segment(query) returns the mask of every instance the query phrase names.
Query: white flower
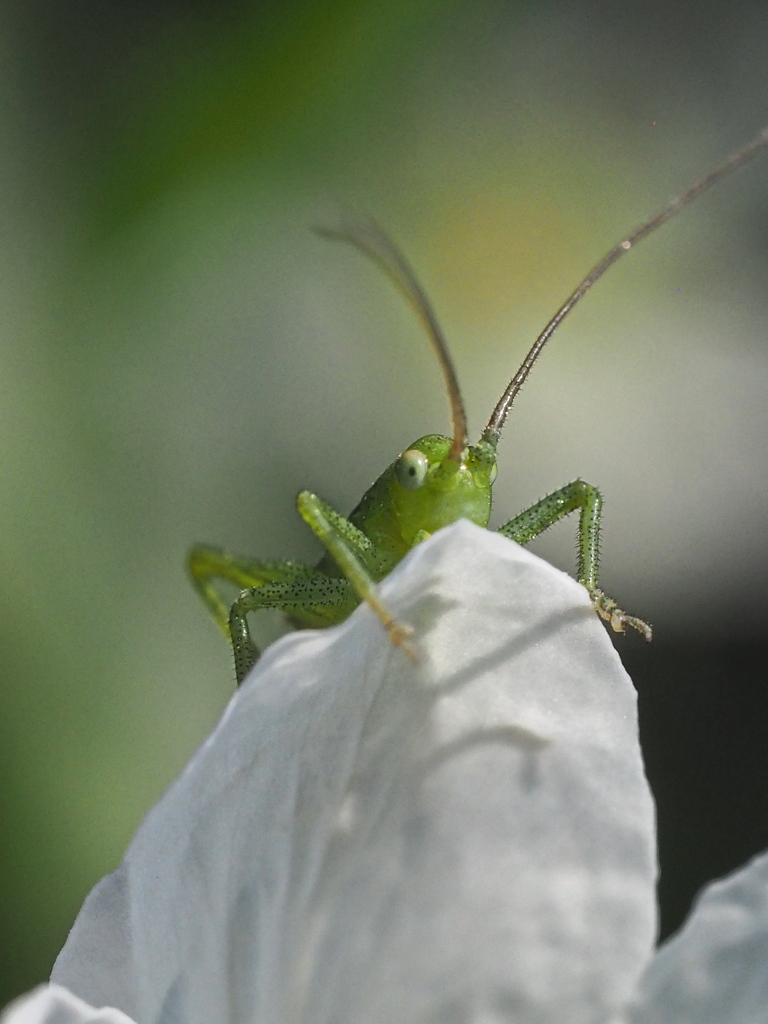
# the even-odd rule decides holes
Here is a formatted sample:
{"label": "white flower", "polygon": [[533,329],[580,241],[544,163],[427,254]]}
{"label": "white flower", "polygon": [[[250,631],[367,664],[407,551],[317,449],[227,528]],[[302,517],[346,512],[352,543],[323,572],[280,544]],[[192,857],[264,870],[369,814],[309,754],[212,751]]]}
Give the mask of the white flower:
{"label": "white flower", "polygon": [[133,1024],[130,1019],[120,1011],[112,1008],[95,1009],[61,986],[53,984],[46,986],[41,986],[28,995],[17,1000],[7,1008],[2,1017],[3,1024],[63,1024]]}
{"label": "white flower", "polygon": [[567,577],[499,536],[460,522],[417,548],[381,587],[399,618],[414,625],[422,657],[417,666],[392,645],[365,606],[337,629],[294,634],[270,648],[232,701],[218,727],[139,829],[122,866],[92,891],[54,968],[53,980],[79,996],[70,1004],[59,987],[43,988],[10,1008],[4,1024],[114,1023],[125,1018],[89,1006],[114,1006],[140,1024],[606,1024],[610,1021],[750,1024],[768,1019],[768,858],[709,890],[683,934],[655,955],[655,863],[653,810],[638,747],[634,691],[583,589]]}

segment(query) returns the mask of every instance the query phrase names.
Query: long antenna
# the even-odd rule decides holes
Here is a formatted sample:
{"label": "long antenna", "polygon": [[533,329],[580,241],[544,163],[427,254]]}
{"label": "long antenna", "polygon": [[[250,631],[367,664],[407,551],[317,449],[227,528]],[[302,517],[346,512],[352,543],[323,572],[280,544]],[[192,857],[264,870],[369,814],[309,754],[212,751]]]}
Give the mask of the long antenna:
{"label": "long antenna", "polygon": [[447,457],[454,462],[460,462],[468,443],[466,416],[455,369],[440,327],[432,307],[414,273],[404,256],[378,225],[372,220],[359,221],[355,219],[343,222],[338,228],[315,227],[315,231],[323,237],[349,242],[378,264],[406,298],[426,329],[438,357],[444,377],[451,407],[452,431],[452,444]]}
{"label": "long antenna", "polygon": [[673,200],[654,216],[642,224],[607,253],[578,286],[552,318],[538,337],[499,401],[482,435],[483,440],[496,444],[511,406],[526,380],[542,349],[563,320],[583,296],[610,267],[636,244],[654,231],[700,195],[754,157],[768,145],[768,127],[762,130],[752,141],[732,154],[705,176],[695,182],[681,195]]}

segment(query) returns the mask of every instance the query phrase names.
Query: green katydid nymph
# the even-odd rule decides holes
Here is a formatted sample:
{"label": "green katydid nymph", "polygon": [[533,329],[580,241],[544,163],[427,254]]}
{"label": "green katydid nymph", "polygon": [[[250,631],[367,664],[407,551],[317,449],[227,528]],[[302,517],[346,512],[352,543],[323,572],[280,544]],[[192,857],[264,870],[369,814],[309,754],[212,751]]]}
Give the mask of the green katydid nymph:
{"label": "green katydid nymph", "polygon": [[[379,597],[376,586],[413,547],[441,528],[463,518],[487,528],[491,509],[491,490],[497,471],[496,448],[510,408],[547,341],[574,306],[615,261],[699,195],[768,146],[768,127],[613,247],[574,290],[540,334],[501,397],[477,443],[468,444],[465,412],[454,367],[433,309],[409,264],[384,233],[369,221],[319,233],[351,243],[379,264],[406,298],[425,327],[440,362],[451,407],[452,437],[435,434],[421,437],[401,453],[368,490],[346,519],[313,493],[302,491],[296,500],[300,514],[324,546],[327,553],[315,567],[291,561],[259,561],[238,557],[218,548],[198,545],[190,552],[188,566],[192,581],[232,646],[238,685],[260,656],[248,629],[247,613],[263,609],[279,609],[296,628],[326,627],[343,621],[363,600],[374,610],[394,643],[416,658],[417,642],[409,626],[396,620]],[[506,522],[497,532],[523,545],[572,512],[578,512],[577,580],[587,589],[595,611],[619,633],[629,625],[651,640],[651,628],[646,622],[621,610],[598,586],[598,561],[602,498],[596,487],[577,479],[550,494]],[[216,586],[218,580],[239,588],[240,594],[230,607]]]}

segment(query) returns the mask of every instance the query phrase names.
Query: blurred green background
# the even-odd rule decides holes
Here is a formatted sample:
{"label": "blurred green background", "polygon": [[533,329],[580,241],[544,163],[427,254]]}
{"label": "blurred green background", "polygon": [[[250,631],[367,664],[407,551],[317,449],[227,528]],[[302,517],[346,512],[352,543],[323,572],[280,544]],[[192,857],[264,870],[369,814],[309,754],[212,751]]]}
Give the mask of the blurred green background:
{"label": "blurred green background", "polygon": [[[184,556],[192,541],[217,543],[256,557],[317,558],[318,548],[294,511],[294,494],[306,486],[346,511],[397,452],[423,433],[447,429],[447,407],[437,367],[416,322],[386,281],[355,253],[315,238],[308,226],[332,220],[339,205],[375,215],[407,251],[434,301],[453,349],[475,438],[535,334],[578,280],[620,236],[768,122],[768,9],[749,3],[451,0],[331,0],[255,2],[36,0],[0,6],[0,217],[0,823],[0,1004],[44,978],[88,889],[117,863],[142,816],[214,724],[233,688],[229,652],[184,578]],[[660,802],[665,933],[677,926],[696,887],[768,844],[765,806],[768,615],[768,158],[761,159],[689,210],[612,271],[562,329],[531,379],[505,431],[496,496],[496,523],[578,475],[605,492],[604,589],[657,627],[652,648],[633,636],[618,641],[639,685],[649,768]],[[563,524],[535,549],[572,571],[575,526]]]}

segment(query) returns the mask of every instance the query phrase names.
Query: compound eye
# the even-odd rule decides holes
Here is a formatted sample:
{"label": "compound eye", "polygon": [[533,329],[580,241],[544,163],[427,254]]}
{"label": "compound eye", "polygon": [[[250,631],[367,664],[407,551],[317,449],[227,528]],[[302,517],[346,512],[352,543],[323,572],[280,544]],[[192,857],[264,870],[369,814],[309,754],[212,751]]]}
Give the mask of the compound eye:
{"label": "compound eye", "polygon": [[426,477],[429,466],[429,462],[425,454],[419,450],[411,449],[403,453],[398,459],[395,466],[395,474],[398,481],[402,486],[408,489],[417,489],[421,487]]}
{"label": "compound eye", "polygon": [[495,461],[491,469],[489,480],[489,484],[493,485],[497,477],[498,471],[497,465]]}

